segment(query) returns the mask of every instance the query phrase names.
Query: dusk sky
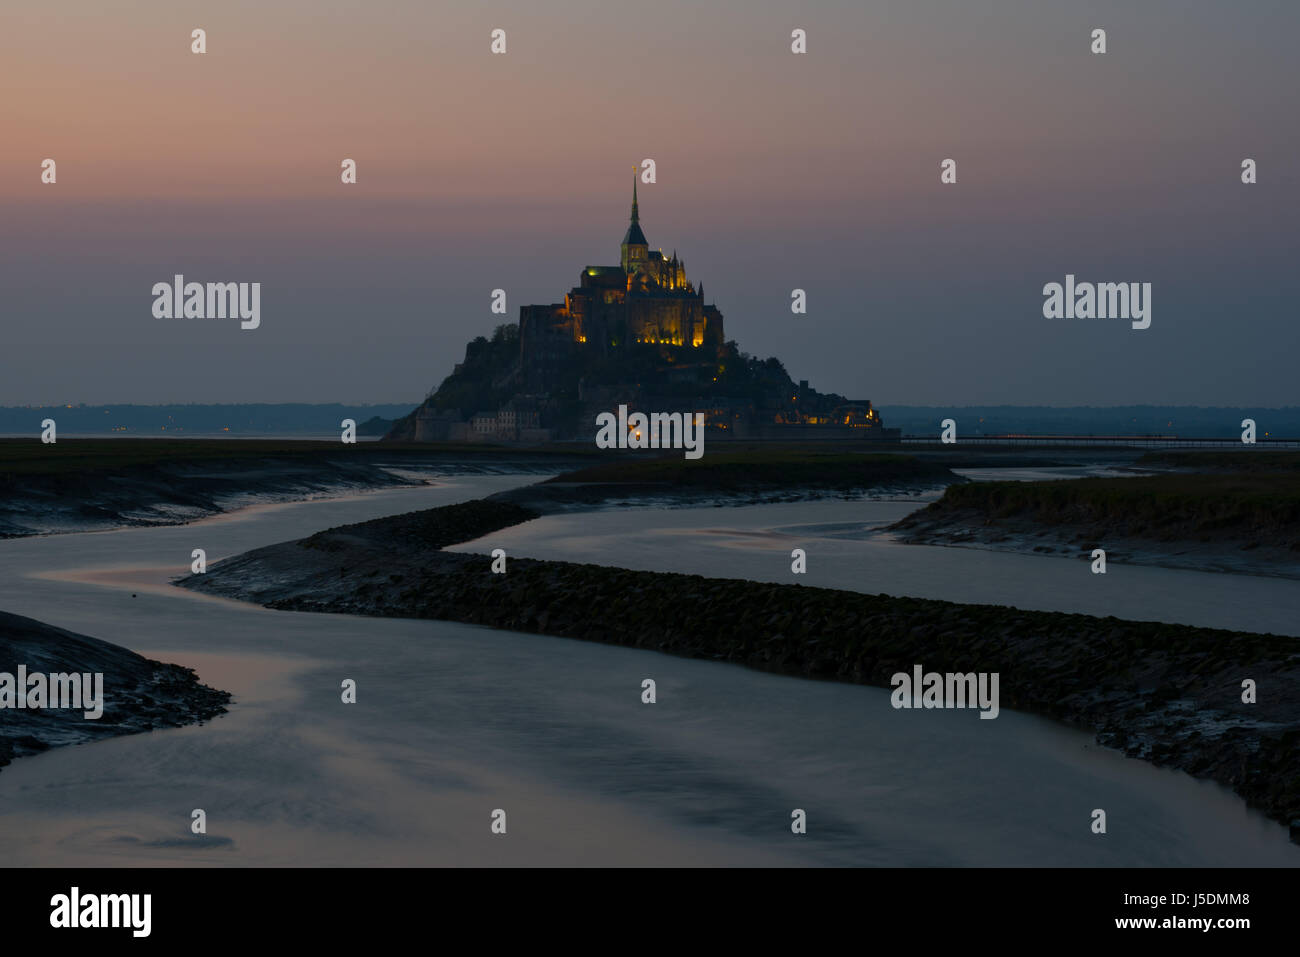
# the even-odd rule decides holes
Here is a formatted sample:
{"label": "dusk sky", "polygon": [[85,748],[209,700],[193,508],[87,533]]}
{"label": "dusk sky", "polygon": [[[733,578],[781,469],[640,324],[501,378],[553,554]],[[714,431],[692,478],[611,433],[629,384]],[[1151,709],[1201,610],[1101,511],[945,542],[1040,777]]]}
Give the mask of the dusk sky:
{"label": "dusk sky", "polygon": [[[878,404],[1297,405],[1300,173],[1300,4],[1291,0],[1106,2],[866,0],[444,3],[373,0],[359,12],[334,1],[78,2],[5,5],[0,30],[0,403],[417,402],[462,358],[466,341],[518,316],[521,304],[561,302],[585,265],[615,264],[628,218],[633,164],[654,158],[658,182],[640,187],[641,221],[652,248],[678,252],[744,352],[781,358],[794,379]],[[244,331],[233,321],[154,319],[150,287],[179,273],[194,281],[261,282],[261,328]],[[1042,287],[1070,273],[1084,281],[1152,283],[1152,327],[1138,332],[1123,321],[1045,320]],[[791,315],[790,291],[807,289],[808,316]],[[508,316],[490,313],[490,292],[507,290]],[[957,184],[940,184],[940,161],[957,159]],[[339,182],[344,157],[358,161],[358,184]],[[507,54],[489,53],[491,29],[507,31]],[[1108,53],[1090,53],[1090,31],[1106,29]],[[1258,161],[1258,184],[1241,184],[1241,161]],[[792,29],[807,30],[808,53],[790,53]],[[207,53],[190,53],[192,29],[207,30]],[[41,183],[41,161],[57,161],[57,184]]]}

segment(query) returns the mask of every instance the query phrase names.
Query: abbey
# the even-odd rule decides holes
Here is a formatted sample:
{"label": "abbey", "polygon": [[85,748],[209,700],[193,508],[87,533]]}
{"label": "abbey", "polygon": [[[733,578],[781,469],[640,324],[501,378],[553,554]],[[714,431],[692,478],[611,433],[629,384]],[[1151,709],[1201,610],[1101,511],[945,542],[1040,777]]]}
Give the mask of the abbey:
{"label": "abbey", "polygon": [[704,353],[694,358],[716,358],[724,343],[723,316],[715,306],[705,304],[702,284],[697,288],[686,277],[685,265],[674,252],[669,258],[651,248],[640,223],[636,182],[634,178],[630,221],[620,245],[619,265],[588,265],[580,273],[579,284],[570,290],[563,303],[522,307],[519,332],[524,360],[533,359],[540,368],[568,358],[579,345],[601,353],[638,344],[691,347]]}
{"label": "abbey", "polygon": [[[396,422],[386,438],[396,441],[467,441],[536,443],[601,435],[613,417],[620,434],[604,436],[618,448],[637,448],[643,437],[653,442],[666,425],[672,435],[679,414],[684,445],[689,423],[692,439],[762,441],[896,439],[898,430],[887,430],[869,400],[816,391],[804,380],[793,380],[778,358],[760,359],[741,351],[735,341],[726,338],[721,310],[705,301],[703,284],[691,280],[679,255],[652,248],[641,223],[637,183],[634,179],[629,220],[618,245],[618,264],[586,265],[561,302],[520,306],[518,323],[499,324],[489,338],[481,335],[468,342],[464,358],[418,409]],[[620,407],[648,410],[621,421],[609,411]],[[637,428],[634,421],[657,414],[668,417]]]}

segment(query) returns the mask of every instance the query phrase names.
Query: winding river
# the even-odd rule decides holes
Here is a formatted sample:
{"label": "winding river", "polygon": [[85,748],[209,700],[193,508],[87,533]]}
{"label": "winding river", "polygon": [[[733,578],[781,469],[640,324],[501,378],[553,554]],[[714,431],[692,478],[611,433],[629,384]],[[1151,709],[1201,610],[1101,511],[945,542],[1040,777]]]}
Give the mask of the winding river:
{"label": "winding river", "polygon": [[[974,711],[894,711],[882,689],[799,680],[630,649],[446,623],[279,612],[194,594],[166,584],[189,569],[191,549],[204,547],[209,561],[344,523],[459,501],[537,480],[537,476],[454,476],[433,487],[249,509],[190,525],[0,541],[0,607],[196,668],[204,681],[236,694],[230,713],[205,725],[124,737],[22,759],[0,772],[0,857],[6,865],[529,865],[1297,865],[1300,853],[1284,832],[1223,788],[1095,747],[1089,735],[1004,709],[996,721],[980,721]],[[1115,565],[1104,578],[1066,559],[902,545],[872,531],[916,506],[902,502],[809,503],[701,510],[625,510],[547,517],[459,548],[474,552],[501,545],[511,555],[595,562],[788,582],[791,547],[809,551],[807,584],[1297,634],[1300,600],[1295,582]],[[1108,834],[1090,833],[1091,810],[1107,809]],[[658,703],[641,704],[641,680],[656,679]],[[207,812],[207,835],[189,832],[194,808]],[[794,808],[807,811],[807,835],[790,833]],[[341,703],[340,682],[357,681],[357,704]],[[507,813],[506,835],[489,830],[496,808]]]}

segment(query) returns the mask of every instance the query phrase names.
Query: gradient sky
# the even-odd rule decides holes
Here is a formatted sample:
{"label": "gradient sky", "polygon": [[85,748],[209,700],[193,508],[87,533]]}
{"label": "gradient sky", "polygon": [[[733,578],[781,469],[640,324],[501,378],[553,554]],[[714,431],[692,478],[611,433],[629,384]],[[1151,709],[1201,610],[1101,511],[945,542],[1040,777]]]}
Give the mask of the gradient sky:
{"label": "gradient sky", "polygon": [[[641,187],[642,224],[653,247],[677,251],[744,351],[781,357],[792,376],[822,389],[886,404],[1298,405],[1300,148],[1300,2],[911,0],[547,1],[476,3],[298,0],[72,0],[55,4],[6,4],[0,23],[0,404],[419,400],[462,358],[465,342],[504,320],[488,310],[491,289],[506,288],[512,322],[522,304],[561,301],[585,265],[615,263],[627,219],[632,164],[654,157],[659,182]],[[243,332],[235,322],[153,319],[151,287],[178,272],[195,281],[261,281],[262,328]],[[1042,286],[1070,272],[1081,280],[1153,282],[1152,326],[1042,318]],[[789,313],[793,287],[808,290],[809,315]],[[939,162],[958,160],[958,185],[940,185]],[[1240,184],[1242,158],[1258,160],[1259,184]],[[1107,29],[1109,53],[1089,53],[1092,28]],[[358,161],[357,185],[338,182],[343,157]],[[507,30],[508,54],[489,54],[489,32]],[[792,28],[808,30],[808,54],[789,52]],[[39,182],[44,157],[57,159],[58,184]],[[194,27],[208,31],[208,53],[189,52]]]}

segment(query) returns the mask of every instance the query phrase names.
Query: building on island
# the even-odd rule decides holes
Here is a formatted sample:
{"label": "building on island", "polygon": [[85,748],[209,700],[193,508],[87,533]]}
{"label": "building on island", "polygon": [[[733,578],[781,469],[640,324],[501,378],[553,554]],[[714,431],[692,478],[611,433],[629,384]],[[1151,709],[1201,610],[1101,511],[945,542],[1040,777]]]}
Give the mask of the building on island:
{"label": "building on island", "polygon": [[421,407],[393,427],[389,438],[422,441],[455,440],[534,443],[555,439],[584,439],[595,435],[594,416],[622,405],[647,410],[704,412],[706,429],[717,439],[776,440],[787,441],[897,438],[897,430],[886,430],[871,402],[816,392],[804,379],[795,384],[777,358],[761,360],[743,353],[725,337],[722,311],[705,301],[703,286],[688,278],[683,259],[651,248],[641,223],[637,184],[634,180],[629,222],[619,245],[619,264],[585,266],[561,303],[521,306],[518,325],[499,326],[491,339],[480,336],[467,345],[465,358]]}
{"label": "building on island", "polygon": [[655,345],[686,347],[703,352],[698,358],[716,358],[725,342],[722,313],[713,305],[705,305],[702,283],[698,288],[687,277],[684,263],[674,251],[670,257],[651,249],[640,223],[635,179],[630,221],[620,246],[620,264],[588,266],[581,271],[578,284],[566,294],[564,303],[522,306],[519,327],[521,353],[527,371],[542,379],[558,365],[565,363],[579,350],[603,354],[632,345]]}

